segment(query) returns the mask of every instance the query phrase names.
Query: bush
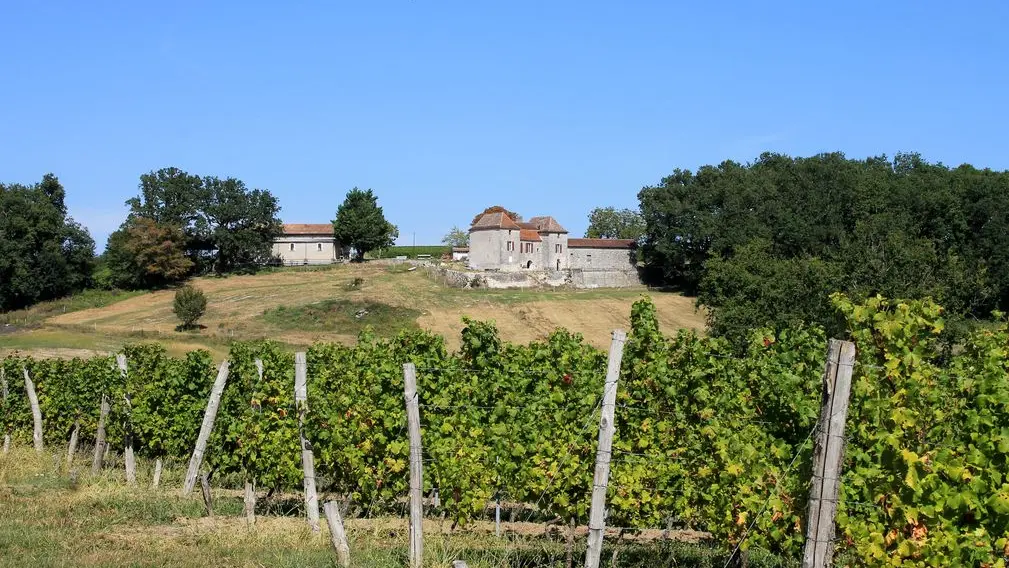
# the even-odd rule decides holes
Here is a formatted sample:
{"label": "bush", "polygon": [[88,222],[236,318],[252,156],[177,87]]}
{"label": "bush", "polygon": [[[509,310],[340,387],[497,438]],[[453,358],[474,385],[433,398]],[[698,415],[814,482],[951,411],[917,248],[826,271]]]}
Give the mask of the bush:
{"label": "bush", "polygon": [[191,329],[195,327],[196,321],[204,315],[207,305],[207,301],[206,297],[202,291],[191,286],[186,286],[181,288],[176,292],[174,300],[174,312],[182,322],[181,329]]}

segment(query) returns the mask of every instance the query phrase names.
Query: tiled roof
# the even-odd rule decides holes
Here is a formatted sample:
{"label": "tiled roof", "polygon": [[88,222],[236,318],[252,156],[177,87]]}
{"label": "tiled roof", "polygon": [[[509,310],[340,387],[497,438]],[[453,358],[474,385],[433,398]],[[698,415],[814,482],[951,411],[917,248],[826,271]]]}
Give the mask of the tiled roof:
{"label": "tiled roof", "polygon": [[520,226],[506,214],[501,212],[484,214],[470,229],[469,231],[503,229],[510,229],[515,230],[520,229]]}
{"label": "tiled roof", "polygon": [[520,240],[525,241],[542,242],[538,232],[534,229],[520,229]]}
{"label": "tiled roof", "polygon": [[452,247],[452,252],[460,252],[458,253],[469,252],[469,249],[470,250],[468,246],[464,247]]}
{"label": "tiled roof", "polygon": [[332,236],[334,232],[333,226],[330,222],[326,224],[283,224],[283,235],[325,235]]}
{"label": "tiled roof", "polygon": [[594,248],[617,249],[631,249],[636,247],[636,241],[632,239],[612,239],[590,238],[572,238],[568,240],[568,248]]}
{"label": "tiled roof", "polygon": [[529,223],[535,226],[540,232],[561,233],[567,233],[568,231],[561,226],[552,216],[538,216],[530,219]]}
{"label": "tiled roof", "polygon": [[534,230],[538,231],[539,227],[535,223],[529,222],[520,222],[516,224],[518,224],[521,229]]}

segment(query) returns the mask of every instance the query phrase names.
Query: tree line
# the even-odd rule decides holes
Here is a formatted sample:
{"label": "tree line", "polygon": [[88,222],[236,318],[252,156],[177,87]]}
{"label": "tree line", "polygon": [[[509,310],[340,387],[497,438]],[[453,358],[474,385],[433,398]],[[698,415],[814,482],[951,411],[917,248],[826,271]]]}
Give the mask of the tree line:
{"label": "tree line", "polygon": [[[69,216],[65,202],[66,192],[56,176],[48,174],[36,185],[0,184],[0,310],[20,309],[41,301],[59,298],[91,286],[109,289],[151,289],[175,284],[198,274],[228,274],[254,271],[275,261],[271,247],[283,230],[278,199],[267,189],[250,188],[241,180],[233,177],[201,176],[170,167],[140,175],[138,195],[125,201],[130,210],[122,224],[110,236],[103,254],[96,256],[95,243],[88,231]],[[348,192],[333,221],[335,238],[362,258],[366,252],[392,244],[399,234],[396,226],[387,221],[373,191],[354,188]]]}
{"label": "tree line", "polygon": [[856,160],[835,152],[800,158],[766,152],[750,165],[727,161],[716,166],[706,165],[694,172],[678,169],[655,185],[643,188],[638,195],[645,224],[643,254],[651,277],[697,295],[698,303],[708,309],[710,331],[743,340],[750,330],[767,325],[780,329],[813,322],[836,334],[845,332],[829,303],[829,293],[841,291],[855,297],[933,298],[945,307],[952,337],[974,319],[990,318],[993,311],[1009,309],[1009,173],[963,165],[953,168],[907,153]]}

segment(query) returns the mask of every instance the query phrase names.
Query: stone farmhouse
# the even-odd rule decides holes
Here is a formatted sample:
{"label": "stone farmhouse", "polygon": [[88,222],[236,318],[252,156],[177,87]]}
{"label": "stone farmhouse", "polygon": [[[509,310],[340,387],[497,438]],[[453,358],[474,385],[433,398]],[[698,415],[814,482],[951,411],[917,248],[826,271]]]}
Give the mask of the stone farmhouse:
{"label": "stone farmhouse", "polygon": [[283,234],[276,238],[273,245],[273,255],[282,265],[308,265],[331,264],[349,258],[351,252],[348,247],[342,247],[334,240],[333,224],[283,224]]}
{"label": "stone farmhouse", "polygon": [[511,272],[535,271],[550,273],[568,273],[568,280],[579,286],[589,287],[604,286],[626,286],[638,283],[636,263],[636,241],[628,239],[569,238],[568,231],[551,216],[534,217],[525,222],[514,221],[506,212],[493,212],[482,215],[469,229],[470,241],[468,255],[468,266],[472,270]]}

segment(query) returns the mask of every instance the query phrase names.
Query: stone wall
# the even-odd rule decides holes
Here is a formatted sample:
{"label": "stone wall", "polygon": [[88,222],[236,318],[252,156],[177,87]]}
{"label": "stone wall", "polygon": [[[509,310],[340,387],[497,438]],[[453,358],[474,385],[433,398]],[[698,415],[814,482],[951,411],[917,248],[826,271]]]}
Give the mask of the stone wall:
{"label": "stone wall", "polygon": [[571,270],[571,285],[576,288],[617,288],[632,287],[641,285],[641,281],[637,270]]}
{"label": "stone wall", "polygon": [[588,271],[609,270],[625,271],[633,270],[636,264],[636,251],[624,248],[591,248],[571,247],[570,252],[570,260],[569,267]]}
{"label": "stone wall", "polygon": [[475,272],[459,270],[428,264],[421,265],[431,275],[452,287],[463,288],[514,289],[549,287],[598,288],[610,287],[614,288],[631,287],[641,285],[637,270],[581,270],[559,271],[504,271],[500,272],[494,271]]}

